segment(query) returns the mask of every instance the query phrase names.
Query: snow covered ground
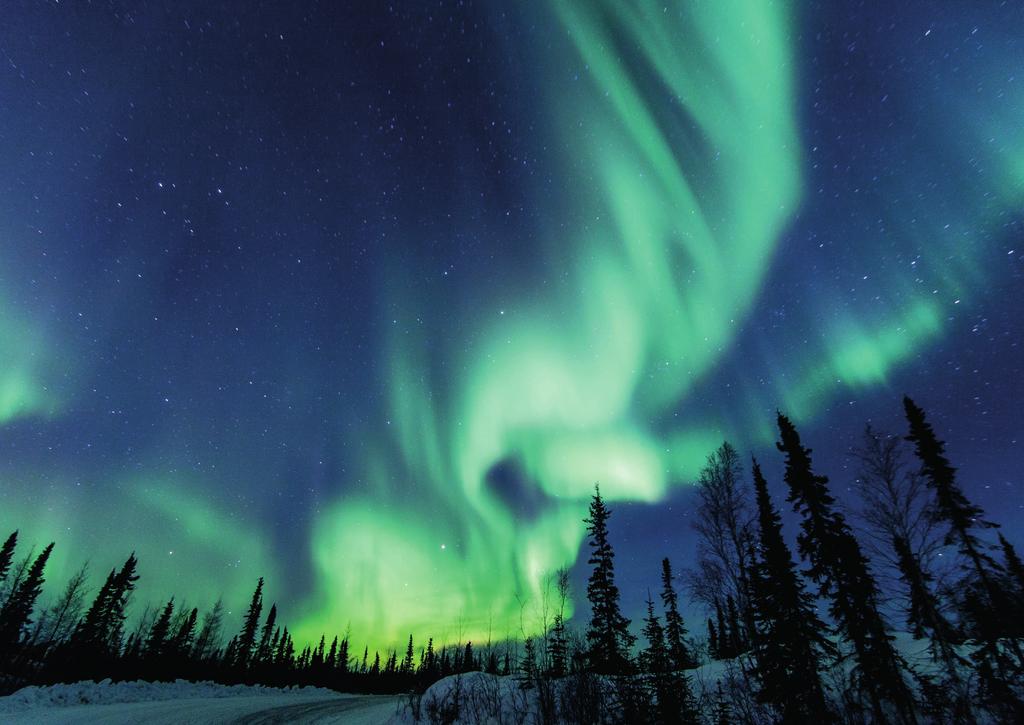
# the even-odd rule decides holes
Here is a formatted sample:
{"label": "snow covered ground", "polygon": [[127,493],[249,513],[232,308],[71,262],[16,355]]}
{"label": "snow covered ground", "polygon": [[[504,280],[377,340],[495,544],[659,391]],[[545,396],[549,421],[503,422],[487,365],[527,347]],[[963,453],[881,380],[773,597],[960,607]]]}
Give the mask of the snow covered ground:
{"label": "snow covered ground", "polygon": [[208,682],[192,683],[181,680],[171,683],[130,682],[112,683],[107,680],[99,683],[88,682],[24,688],[9,696],[0,698],[0,723],[62,724],[93,723],[145,723],[155,725],[225,723],[377,723],[400,722],[396,716],[402,703],[400,698],[345,695],[319,688],[278,689],[259,686],[226,686]]}

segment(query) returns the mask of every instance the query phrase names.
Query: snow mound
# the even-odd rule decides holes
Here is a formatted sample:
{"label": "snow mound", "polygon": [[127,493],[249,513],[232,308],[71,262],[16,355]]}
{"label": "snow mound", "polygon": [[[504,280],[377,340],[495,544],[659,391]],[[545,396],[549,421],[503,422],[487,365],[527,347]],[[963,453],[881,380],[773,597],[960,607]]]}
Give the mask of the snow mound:
{"label": "snow mound", "polygon": [[41,708],[64,707],[88,704],[114,704],[204,698],[219,698],[284,695],[291,694],[337,697],[338,693],[332,690],[314,687],[277,688],[258,685],[223,685],[208,681],[196,682],[181,680],[170,682],[127,681],[114,683],[109,678],[99,682],[88,681],[48,686],[27,686],[6,697],[0,697],[0,714],[13,714]]}

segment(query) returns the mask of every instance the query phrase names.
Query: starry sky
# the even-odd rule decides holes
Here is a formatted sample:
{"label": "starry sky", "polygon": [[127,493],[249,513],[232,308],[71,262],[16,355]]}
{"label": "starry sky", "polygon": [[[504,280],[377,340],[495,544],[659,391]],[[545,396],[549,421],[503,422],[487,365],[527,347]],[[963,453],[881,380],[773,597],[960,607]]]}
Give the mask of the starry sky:
{"label": "starry sky", "polygon": [[20,528],[25,543],[58,541],[48,573],[57,582],[87,559],[100,573],[138,551],[143,601],[177,596],[202,607],[220,595],[240,609],[260,575],[300,639],[351,627],[356,639],[398,642],[410,631],[453,639],[519,632],[521,602],[537,602],[546,571],[569,565],[582,578],[583,515],[596,480],[616,512],[612,529],[627,609],[637,609],[665,554],[684,566],[693,553],[691,484],[706,454],[724,438],[762,459],[774,492],[782,495],[780,462],[771,450],[775,408],[790,413],[841,495],[855,476],[848,452],[865,422],[898,433],[903,392],[925,407],[961,473],[963,487],[1022,545],[1024,217],[1024,7],[1015,2],[547,1],[529,2],[13,2],[0,25],[0,529]]}

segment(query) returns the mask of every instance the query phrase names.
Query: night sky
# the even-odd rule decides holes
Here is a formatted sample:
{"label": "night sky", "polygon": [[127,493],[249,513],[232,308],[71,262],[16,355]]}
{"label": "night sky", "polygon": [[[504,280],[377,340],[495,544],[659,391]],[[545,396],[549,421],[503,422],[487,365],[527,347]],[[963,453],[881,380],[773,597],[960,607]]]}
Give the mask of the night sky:
{"label": "night sky", "polygon": [[856,472],[848,453],[865,423],[902,433],[900,395],[908,393],[929,412],[968,493],[1024,547],[1024,395],[1024,4],[1016,2],[539,1],[535,2],[14,2],[3,3],[0,25],[0,533],[20,527],[24,543],[58,542],[47,573],[57,583],[88,558],[97,578],[136,549],[140,560],[140,604],[171,596],[205,607],[219,595],[241,609],[260,575],[299,639],[352,627],[354,641],[395,642],[408,635],[473,638],[519,631],[519,599],[535,599],[543,573],[574,562],[580,579],[586,503],[596,480],[615,511],[612,533],[628,613],[635,616],[665,554],[684,567],[695,551],[686,513],[693,507],[692,481],[706,454],[724,438],[761,459],[781,505],[781,459],[772,448],[775,408],[788,412],[843,497]]}

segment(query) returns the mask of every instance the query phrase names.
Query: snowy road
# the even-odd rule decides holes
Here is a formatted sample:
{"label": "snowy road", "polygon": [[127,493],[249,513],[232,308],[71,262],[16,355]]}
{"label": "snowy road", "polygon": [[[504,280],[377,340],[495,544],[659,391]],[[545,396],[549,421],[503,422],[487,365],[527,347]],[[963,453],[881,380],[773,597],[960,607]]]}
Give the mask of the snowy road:
{"label": "snowy road", "polygon": [[348,696],[326,697],[318,695],[256,696],[248,697],[202,698],[130,703],[44,708],[13,714],[0,714],[0,723],[32,723],[36,725],[74,725],[90,723],[165,725],[195,725],[224,724],[267,725],[274,723],[341,723],[352,725],[388,723],[397,720],[396,714],[402,702],[402,698],[377,696]]}
{"label": "snowy road", "polygon": [[385,722],[395,715],[400,702],[400,698],[373,696],[333,698],[316,702],[286,705],[267,709],[240,717],[231,722],[235,725],[271,725],[279,723]]}

